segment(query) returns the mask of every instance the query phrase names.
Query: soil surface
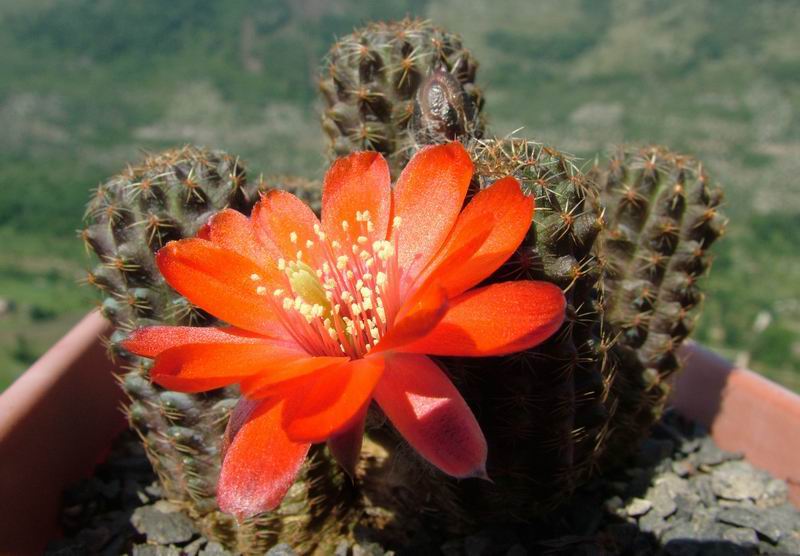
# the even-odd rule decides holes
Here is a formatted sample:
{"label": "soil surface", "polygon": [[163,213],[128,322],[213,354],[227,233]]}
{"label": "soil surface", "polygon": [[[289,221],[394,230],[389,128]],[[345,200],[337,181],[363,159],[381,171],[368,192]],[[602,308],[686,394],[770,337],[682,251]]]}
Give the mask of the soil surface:
{"label": "soil surface", "polygon": [[[388,549],[365,540],[356,545],[339,545],[335,556],[382,556],[388,554],[441,554],[445,556],[522,556],[526,554],[573,555],[613,554],[691,556],[711,555],[800,554],[800,512],[787,501],[787,483],[751,466],[738,454],[723,451],[715,445],[704,429],[669,412],[642,444],[637,455],[623,468],[596,480],[579,491],[569,504],[543,522],[483,530],[464,538],[442,539],[422,531],[411,546]],[[161,499],[161,491],[137,438],[130,432],[119,438],[108,460],[97,468],[95,475],[73,486],[65,493],[61,518],[65,537],[51,542],[45,554],[55,555],[212,556],[223,556],[231,554],[218,544],[201,537],[191,520],[171,503]],[[288,545],[278,545],[266,553],[270,556],[290,556],[296,553]]]}

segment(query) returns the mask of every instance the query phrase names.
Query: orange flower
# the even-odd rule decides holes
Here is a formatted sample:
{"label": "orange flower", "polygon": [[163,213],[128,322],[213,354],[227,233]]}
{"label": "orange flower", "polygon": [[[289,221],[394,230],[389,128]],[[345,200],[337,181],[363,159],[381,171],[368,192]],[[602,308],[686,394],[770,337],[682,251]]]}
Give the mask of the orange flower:
{"label": "orange flower", "polygon": [[132,353],[155,359],[151,379],[167,388],[187,392],[206,391],[239,382],[243,398],[231,414],[217,494],[220,509],[244,517],[277,507],[297,474],[311,443],[326,441],[337,460],[351,472],[360,451],[367,408],[373,398],[396,428],[420,455],[449,475],[460,478],[485,477],[486,441],[474,416],[443,370],[427,356],[495,356],[527,349],[545,340],[562,325],[566,302],[558,287],[545,282],[513,281],[471,289],[493,273],[519,246],[530,226],[534,203],[509,176],[478,193],[461,211],[473,169],[468,153],[458,142],[422,149],[409,163],[392,190],[387,162],[375,152],[356,153],[335,162],[324,179],[321,223],[308,207],[290,193],[274,191],[264,195],[249,218],[231,209],[217,213],[195,238],[170,243],[157,254],[157,264],[168,283],[192,302],[232,326],[219,328],[153,327],[136,330],[123,345]]}

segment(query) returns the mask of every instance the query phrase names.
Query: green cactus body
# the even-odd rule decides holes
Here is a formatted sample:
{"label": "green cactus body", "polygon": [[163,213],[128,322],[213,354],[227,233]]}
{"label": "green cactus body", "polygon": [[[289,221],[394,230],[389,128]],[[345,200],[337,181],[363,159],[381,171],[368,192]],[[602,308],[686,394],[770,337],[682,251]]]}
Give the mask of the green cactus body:
{"label": "green cactus body", "polygon": [[[413,152],[417,142],[409,129],[421,109],[447,121],[449,129],[458,129],[458,135],[480,137],[483,127],[480,111],[483,103],[482,95],[475,83],[476,63],[471,53],[462,46],[460,38],[437,27],[426,21],[407,19],[398,22],[373,23],[341,39],[331,49],[319,85],[324,105],[322,127],[329,140],[329,157],[335,158],[360,150],[377,150],[386,156],[395,178]],[[420,92],[421,84],[433,72],[439,76]],[[427,132],[435,136],[443,131],[439,125],[428,127]],[[448,91],[458,90],[458,98],[442,98]],[[453,80],[462,86],[457,89],[442,84]],[[456,106],[458,111],[448,111],[449,106]]]}
{"label": "green cactus body", "polygon": [[[336,538],[344,486],[341,472],[319,450],[308,464],[276,513],[259,515],[238,525],[233,517],[217,511],[215,492],[220,463],[220,447],[230,411],[239,399],[235,387],[199,394],[187,394],[163,390],[148,379],[151,361],[129,356],[118,345],[132,329],[153,324],[188,325],[210,325],[216,322],[169,287],[158,272],[153,255],[168,241],[193,236],[211,215],[229,206],[248,215],[264,182],[248,182],[242,162],[223,152],[186,147],[151,156],[99,186],[89,204],[82,238],[100,259],[100,264],[88,274],[87,281],[98,288],[104,297],[100,311],[117,326],[110,340],[111,351],[127,362],[119,381],[131,400],[127,412],[132,427],[140,435],[167,498],[180,503],[199,523],[205,535],[243,553],[262,553],[275,542],[284,541],[310,549],[323,539]],[[269,181],[270,185],[284,186],[309,202],[319,204],[319,186],[301,179],[280,177]]]}
{"label": "green cactus body", "polygon": [[710,264],[709,247],[723,232],[725,223],[717,208],[722,198],[720,189],[710,189],[708,178],[700,162],[659,147],[619,150],[605,166],[595,166],[590,177],[597,182],[605,209],[605,226],[596,250],[604,268],[601,286],[603,318],[618,336],[611,355],[619,361],[620,372],[615,376],[610,398],[614,404],[613,424],[617,432],[610,437],[607,453],[611,459],[628,451],[659,417],[670,390],[665,380],[681,367],[676,352],[693,327],[695,309],[703,299],[697,283]]}

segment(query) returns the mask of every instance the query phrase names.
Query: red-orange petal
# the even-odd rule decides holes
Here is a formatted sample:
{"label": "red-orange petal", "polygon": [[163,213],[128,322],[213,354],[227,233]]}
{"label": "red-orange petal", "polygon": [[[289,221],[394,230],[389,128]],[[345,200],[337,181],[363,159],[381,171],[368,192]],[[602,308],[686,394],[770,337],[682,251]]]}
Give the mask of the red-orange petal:
{"label": "red-orange petal", "polygon": [[258,373],[267,373],[293,361],[310,358],[304,351],[271,344],[189,344],[170,348],[159,355],[150,373],[153,381],[169,389],[187,392],[197,392],[210,390],[231,384]]}
{"label": "red-orange petal", "polygon": [[417,293],[401,307],[394,321],[388,331],[373,350],[373,354],[382,353],[424,337],[434,328],[447,312],[448,304],[446,295],[444,290],[434,286],[418,291]]}
{"label": "red-orange petal", "polygon": [[266,244],[257,237],[249,218],[239,212],[232,209],[225,209],[211,217],[209,224],[208,239],[221,247],[235,252],[248,258],[255,263],[261,266],[274,265],[279,255],[274,245]]}
{"label": "red-orange petal", "polygon": [[296,441],[317,442],[325,440],[353,423],[364,406],[369,403],[373,391],[383,372],[384,365],[382,357],[371,357],[352,361],[316,374],[305,381],[304,385],[287,395],[283,424],[288,436]]}
{"label": "red-orange petal", "polygon": [[[453,297],[476,285],[489,276],[503,264],[514,252],[523,240],[531,224],[534,208],[534,199],[523,194],[519,183],[514,177],[506,177],[477,193],[461,213],[445,246],[429,265],[424,274],[436,273],[438,284],[445,289],[449,297]],[[482,244],[463,261],[448,262],[449,255],[481,231],[484,226],[488,232]]]}
{"label": "red-orange petal", "polygon": [[295,260],[298,251],[302,251],[304,261],[316,267],[322,264],[322,247],[320,241],[315,232],[315,226],[321,227],[319,220],[310,208],[293,194],[280,190],[272,190],[264,195],[254,208],[251,217],[256,235],[265,243],[271,242],[288,262]]}
{"label": "red-orange petal", "polygon": [[281,425],[282,404],[272,400],[259,403],[248,401],[240,402],[234,410],[229,423],[229,431],[226,435],[229,443],[225,451],[217,489],[217,498],[221,511],[235,515],[240,520],[277,507],[294,481],[307,455],[310,444],[294,442],[287,437]]}
{"label": "red-orange petal", "polygon": [[[386,239],[391,208],[391,183],[389,169],[385,159],[377,152],[358,152],[335,161],[325,176],[322,198],[322,225],[330,240],[336,240],[345,245],[353,244],[360,235],[368,237],[370,246],[373,241]],[[366,229],[366,225],[356,221],[357,213],[362,213],[368,211],[374,229],[370,232]],[[343,230],[341,221],[348,221],[348,231]]]}
{"label": "red-orange petal", "polygon": [[463,398],[442,370],[429,358],[423,355],[405,354],[393,354],[386,357],[386,370],[375,391],[375,399],[399,432],[420,455],[447,474],[458,478],[477,477],[486,478],[487,444],[479,425]]}
{"label": "red-orange petal", "polygon": [[565,317],[566,300],[560,289],[551,283],[534,281],[517,281],[494,284],[469,291],[450,301],[450,308],[435,328],[422,339],[399,347],[399,351],[451,356],[491,356],[507,354],[528,349],[544,341],[559,329]]}
{"label": "red-orange petal", "polygon": [[[124,349],[139,356],[153,358],[168,349],[187,344],[255,344],[273,342],[260,335],[233,327],[195,327],[151,326],[138,329],[132,332],[121,344]],[[291,340],[287,339],[287,347],[292,345]]]}
{"label": "red-orange petal", "polygon": [[[193,303],[201,307],[218,318],[240,328],[270,336],[285,333],[274,307],[271,294],[274,289],[284,285],[269,282],[267,274],[269,270],[255,264],[247,258],[202,239],[186,239],[170,242],[158,252],[156,259],[160,271],[169,284]],[[258,295],[258,286],[264,287],[266,295]]]}
{"label": "red-orange petal", "polygon": [[355,478],[355,472],[362,446],[367,412],[369,404],[366,404],[356,416],[348,427],[330,437],[327,442],[330,451],[333,456],[340,465],[351,478]]}
{"label": "red-orange petal", "polygon": [[249,398],[261,398],[273,395],[278,395],[291,388],[309,375],[334,366],[338,366],[348,361],[349,357],[318,356],[320,357],[310,357],[287,362],[278,367],[241,380],[240,389],[243,395]]}
{"label": "red-orange petal", "polygon": [[394,216],[401,218],[400,227],[392,229],[392,236],[397,238],[397,255],[400,268],[405,271],[404,286],[408,287],[441,247],[448,236],[461,210],[473,171],[473,165],[468,154],[462,145],[456,142],[424,148],[414,156],[399,176],[394,193]]}

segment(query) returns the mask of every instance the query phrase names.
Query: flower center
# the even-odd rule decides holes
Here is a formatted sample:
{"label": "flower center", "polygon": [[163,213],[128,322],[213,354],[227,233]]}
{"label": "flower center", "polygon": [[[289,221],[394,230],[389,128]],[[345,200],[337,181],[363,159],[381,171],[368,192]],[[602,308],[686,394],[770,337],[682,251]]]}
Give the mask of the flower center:
{"label": "flower center", "polygon": [[[351,238],[348,245],[328,238],[317,224],[314,229],[317,241],[308,240],[305,245],[299,245],[297,233],[291,232],[289,240],[298,247],[294,260],[279,259],[278,268],[287,276],[285,287],[273,290],[271,297],[278,306],[288,330],[311,353],[318,355],[345,355],[355,358],[363,357],[376,345],[385,334],[398,306],[396,287],[398,271],[395,244],[383,239],[370,242],[369,237],[374,228],[369,212],[356,212],[354,225],[344,219],[341,223],[344,237]],[[266,288],[256,288],[259,295],[267,295]],[[399,226],[401,220],[396,217],[393,226]]]}

